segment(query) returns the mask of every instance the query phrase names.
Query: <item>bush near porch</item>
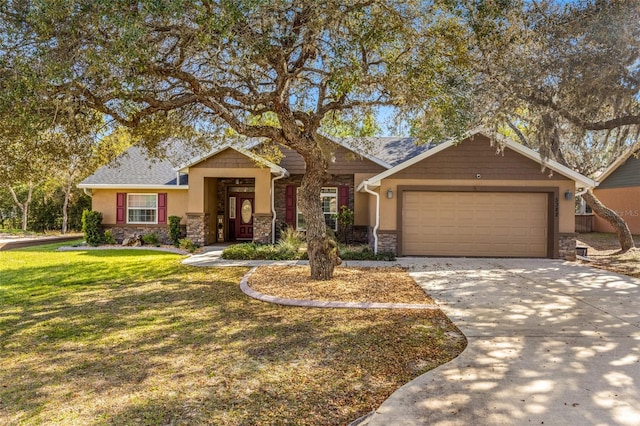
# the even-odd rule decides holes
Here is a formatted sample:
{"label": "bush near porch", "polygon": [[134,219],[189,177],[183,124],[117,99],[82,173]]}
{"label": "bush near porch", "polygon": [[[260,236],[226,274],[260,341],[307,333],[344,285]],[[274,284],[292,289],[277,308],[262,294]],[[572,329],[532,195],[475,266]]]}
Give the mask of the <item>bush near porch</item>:
{"label": "bush near porch", "polygon": [[[304,260],[308,259],[306,251],[303,248],[296,251],[276,245],[269,245],[254,243],[240,243],[226,248],[222,253],[222,258],[232,260]],[[367,245],[353,246],[348,246],[338,245],[339,257],[343,260],[395,261],[395,255],[390,252],[382,252],[375,254]]]}

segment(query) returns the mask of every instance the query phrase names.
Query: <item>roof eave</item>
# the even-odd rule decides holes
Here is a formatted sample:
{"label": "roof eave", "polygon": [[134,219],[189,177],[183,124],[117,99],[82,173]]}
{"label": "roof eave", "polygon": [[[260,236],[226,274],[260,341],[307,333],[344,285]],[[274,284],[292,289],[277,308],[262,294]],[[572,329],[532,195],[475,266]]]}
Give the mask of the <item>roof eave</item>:
{"label": "roof eave", "polygon": [[[576,187],[593,188],[597,186],[598,182],[582,175],[552,160],[543,161],[541,156],[536,152],[506,137],[481,127],[476,128],[466,132],[458,138],[453,138],[406,161],[369,179],[367,183],[370,186],[380,186],[380,181],[394,174],[450,147],[456,143],[473,136],[477,134],[481,134],[491,139],[499,139],[504,145],[526,157],[554,171],[564,175],[570,178],[576,183]],[[360,185],[357,191],[362,191],[364,186]]]}
{"label": "roof eave", "polygon": [[227,149],[232,149],[248,157],[258,163],[269,168],[271,173],[278,174],[283,174],[288,177],[289,173],[287,170],[243,148],[229,145],[226,145],[203,156],[189,160],[189,163],[174,168],[175,171],[182,173],[188,173],[190,167],[218,154]]}
{"label": "roof eave", "polygon": [[599,182],[603,181],[619,167],[623,164],[636,152],[640,149],[640,141],[631,147],[622,155],[602,172],[598,177]]}
{"label": "roof eave", "polygon": [[89,184],[81,183],[76,186],[81,189],[172,189],[189,190],[189,185],[161,184]]}

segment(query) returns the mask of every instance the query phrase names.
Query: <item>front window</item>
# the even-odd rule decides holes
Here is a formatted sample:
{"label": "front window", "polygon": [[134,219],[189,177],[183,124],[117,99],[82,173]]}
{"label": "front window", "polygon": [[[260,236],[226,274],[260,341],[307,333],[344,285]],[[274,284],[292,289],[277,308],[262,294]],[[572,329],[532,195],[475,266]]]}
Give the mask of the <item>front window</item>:
{"label": "front window", "polygon": [[[338,212],[338,191],[336,187],[322,187],[321,192],[320,199],[325,220],[326,226],[335,231],[337,230],[337,223],[336,216]],[[298,208],[297,213],[297,229],[302,230],[306,229],[306,223],[300,210]],[[297,188],[297,204],[299,207],[300,188]]]}
{"label": "front window", "polygon": [[157,224],[157,194],[127,194],[127,223],[136,224]]}

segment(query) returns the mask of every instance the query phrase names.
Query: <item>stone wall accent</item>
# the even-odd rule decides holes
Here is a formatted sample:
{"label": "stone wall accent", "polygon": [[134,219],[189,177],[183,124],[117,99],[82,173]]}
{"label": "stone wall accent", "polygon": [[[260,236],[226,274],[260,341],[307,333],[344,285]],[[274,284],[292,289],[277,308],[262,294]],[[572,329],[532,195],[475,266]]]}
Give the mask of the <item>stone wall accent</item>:
{"label": "stone wall accent", "polygon": [[201,246],[206,245],[209,233],[210,213],[186,213],[187,219],[187,237],[194,243]]}
{"label": "stone wall accent", "polygon": [[[378,236],[378,253],[383,252],[390,252],[394,254],[398,254],[397,235],[397,231],[390,231],[378,230],[377,234]],[[369,245],[373,251],[375,244],[374,234],[373,231],[373,227],[369,227],[369,233],[368,231],[369,241]]]}
{"label": "stone wall accent", "polygon": [[574,233],[559,233],[559,259],[571,260],[571,261],[576,259],[576,239],[578,234]]}
{"label": "stone wall accent", "polygon": [[[124,239],[131,238],[148,234],[157,233],[162,244],[172,244],[169,234],[169,230],[168,225],[157,225],[153,224],[147,225],[137,224],[135,225],[103,225],[103,229],[111,231],[117,243],[121,244]],[[183,237],[186,233],[186,227],[182,226],[181,227]]]}
{"label": "stone wall accent", "polygon": [[253,241],[258,243],[271,244],[271,230],[272,216],[269,214],[254,214],[253,219]]}

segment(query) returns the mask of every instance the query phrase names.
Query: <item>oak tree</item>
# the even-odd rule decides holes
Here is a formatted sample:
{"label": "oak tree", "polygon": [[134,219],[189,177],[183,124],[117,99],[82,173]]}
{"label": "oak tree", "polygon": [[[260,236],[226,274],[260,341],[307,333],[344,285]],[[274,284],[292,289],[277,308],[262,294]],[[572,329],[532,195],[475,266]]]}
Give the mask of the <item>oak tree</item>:
{"label": "oak tree", "polygon": [[428,111],[431,121],[450,133],[463,131],[467,123],[456,105],[464,103],[467,64],[466,31],[457,16],[446,9],[447,1],[395,0],[209,0],[182,2],[167,0],[79,0],[73,1],[5,2],[0,11],[23,55],[44,71],[51,98],[66,98],[102,113],[127,126],[147,129],[144,141],[150,148],[172,134],[164,123],[170,122],[218,135],[229,126],[238,135],[263,139],[268,144],[279,144],[298,151],[306,163],[299,204],[307,225],[306,233],[312,278],[330,279],[338,259],[332,255],[320,203],[320,194],[333,146],[326,125],[342,119],[358,121],[381,106],[394,106],[409,112]]}
{"label": "oak tree", "polygon": [[[472,29],[477,82],[472,95],[476,121],[500,130],[511,132],[523,143],[540,152],[544,158],[551,158],[588,176],[594,177],[621,154],[640,140],[640,34],[637,29],[640,18],[640,3],[632,0],[611,1],[591,0],[580,2],[541,0],[534,1],[474,2],[461,0],[458,10]],[[616,230],[623,252],[634,246],[633,238],[624,220],[597,200],[589,189],[583,196],[594,212],[610,222]]]}

